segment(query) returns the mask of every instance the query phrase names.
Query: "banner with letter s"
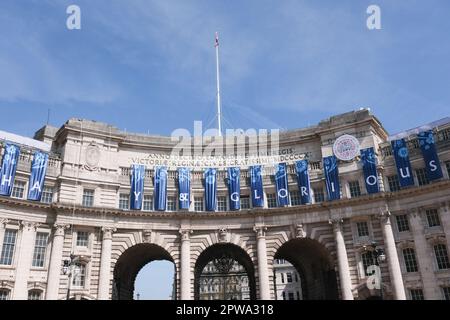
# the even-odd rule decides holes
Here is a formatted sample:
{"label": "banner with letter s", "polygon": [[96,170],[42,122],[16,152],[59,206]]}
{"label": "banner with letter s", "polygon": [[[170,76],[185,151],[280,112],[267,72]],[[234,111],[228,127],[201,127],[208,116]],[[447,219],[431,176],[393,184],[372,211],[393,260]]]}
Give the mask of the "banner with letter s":
{"label": "banner with letter s", "polygon": [[323,158],[323,164],[324,172],[326,183],[326,187],[328,196],[328,200],[333,200],[340,199],[340,187],[338,167],[337,158],[334,155]]}
{"label": "banner with letter s", "polygon": [[394,157],[397,169],[398,176],[399,182],[401,187],[404,187],[414,185],[414,181],[412,173],[412,170],[409,158],[409,153],[404,139],[400,139],[391,141]]}
{"label": "banner with letter s", "polygon": [[163,166],[155,166],[154,187],[154,206],[155,210],[162,211],[166,211],[167,195],[167,167]]}
{"label": "banner with letter s", "polygon": [[250,166],[250,175],[251,193],[252,207],[264,207],[263,181],[262,172],[262,168],[259,164],[254,166]]}
{"label": "banner with letter s", "polygon": [[216,200],[217,188],[217,182],[216,175],[217,169],[213,168],[207,168],[209,169],[205,169],[204,178],[205,176],[205,199],[206,211],[215,211],[216,209],[216,204],[217,198]]}
{"label": "banner with letter s", "polygon": [[439,179],[443,177],[443,173],[440,164],[439,158],[436,149],[434,136],[432,129],[427,131],[421,132],[418,135],[419,146],[420,146],[425,163],[427,175],[429,180],[435,180]]}
{"label": "banner with letter s", "polygon": [[286,167],[286,163],[280,163],[276,165],[276,168],[275,177],[277,196],[277,205],[280,207],[289,205],[289,197],[288,184]]}
{"label": "banner with letter s", "polygon": [[305,158],[305,160],[300,160],[295,162],[296,171],[297,175],[297,180],[299,192],[300,192],[301,204],[307,204],[311,203],[310,190],[310,182],[308,170],[308,162]]}
{"label": "banner with letter s", "polygon": [[376,162],[376,158],[374,148],[370,147],[371,148],[362,149],[360,150],[361,158],[362,163],[366,189],[369,194],[375,193],[379,193],[379,187],[377,171]]}
{"label": "banner with letter s", "polygon": [[240,210],[240,168],[238,167],[228,167],[227,172],[228,176],[227,176],[229,195],[230,210]]}
{"label": "banner with letter s", "polygon": [[29,182],[29,187],[27,199],[29,200],[40,201],[41,199],[48,162],[48,158],[49,158],[48,154],[41,151],[35,151],[31,167],[31,172]]}
{"label": "banner with letter s", "polygon": [[141,210],[142,206],[142,202],[144,190],[145,165],[139,165],[133,164],[131,167],[131,186],[130,205],[130,209]]}
{"label": "banner with letter s", "polygon": [[0,195],[10,196],[12,189],[15,175],[18,161],[20,152],[20,148],[14,144],[6,143],[5,145],[5,149],[3,157],[1,170],[0,191]]}
{"label": "banner with letter s", "polygon": [[182,168],[178,168],[178,180],[179,198],[178,200],[179,204],[179,208],[182,209],[188,210],[190,206],[190,170],[189,168],[181,167]]}

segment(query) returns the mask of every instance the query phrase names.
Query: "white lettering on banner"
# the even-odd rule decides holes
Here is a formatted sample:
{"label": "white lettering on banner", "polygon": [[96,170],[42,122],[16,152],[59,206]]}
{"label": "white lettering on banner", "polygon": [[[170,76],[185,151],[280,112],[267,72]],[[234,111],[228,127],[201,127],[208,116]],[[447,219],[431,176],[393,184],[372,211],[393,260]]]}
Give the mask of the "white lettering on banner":
{"label": "white lettering on banner", "polygon": [[[403,178],[407,178],[411,176],[410,175],[409,168],[407,167],[405,168],[401,168],[399,169],[401,177]],[[406,174],[404,174],[403,169],[406,169]]]}
{"label": "white lettering on banner", "polygon": [[39,192],[41,192],[40,184],[37,180],[34,185],[32,187],[30,191],[32,191],[36,189],[38,189]]}
{"label": "white lettering on banner", "polygon": [[303,196],[307,196],[309,195],[308,191],[306,187],[302,186],[301,189],[301,195]]}
{"label": "white lettering on banner", "polygon": [[179,200],[183,202],[188,200],[188,193],[180,193],[179,196]]}
{"label": "white lettering on banner", "polygon": [[261,198],[258,194],[258,190],[254,190],[254,198],[256,199],[260,199]]}
{"label": "white lettering on banner", "polygon": [[[280,198],[284,198],[288,196],[287,190],[283,188],[278,191],[278,195]],[[282,194],[283,192],[284,194],[284,195]]]}
{"label": "white lettering on banner", "polygon": [[139,195],[140,197],[141,192],[138,192],[134,191],[135,198],[136,200],[134,201],[138,201]]}
{"label": "white lettering on banner", "polygon": [[431,160],[429,163],[430,168],[431,166],[430,170],[432,171],[436,171],[438,168],[436,164],[435,165],[435,160]]}
{"label": "white lettering on banner", "polygon": [[366,182],[368,185],[372,185],[371,186],[376,184],[377,182],[377,177],[373,175],[371,175],[366,178]]}
{"label": "white lettering on banner", "polygon": [[235,192],[230,195],[230,199],[234,202],[240,201],[239,200],[239,193],[237,192]]}
{"label": "white lettering on banner", "polygon": [[2,176],[2,181],[1,185],[3,186],[5,183],[9,186],[11,182],[12,176],[9,176],[9,179],[5,178],[7,176],[5,175]]}
{"label": "white lettering on banner", "polygon": [[335,189],[334,182],[331,182],[331,188],[332,192],[335,192]]}

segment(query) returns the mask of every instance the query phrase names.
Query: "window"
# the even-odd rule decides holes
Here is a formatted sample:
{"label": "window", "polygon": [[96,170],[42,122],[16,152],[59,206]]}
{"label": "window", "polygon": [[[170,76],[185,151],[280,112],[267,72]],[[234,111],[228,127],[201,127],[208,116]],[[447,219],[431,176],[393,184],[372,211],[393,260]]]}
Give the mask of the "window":
{"label": "window", "polygon": [[418,181],[419,186],[425,185],[430,183],[429,182],[429,181],[425,168],[421,168],[416,170],[415,170]]}
{"label": "window", "polygon": [[300,296],[300,292],[298,290],[297,292],[297,300],[301,300]]}
{"label": "window", "polygon": [[286,296],[284,291],[283,290],[282,295],[283,300],[286,300]]}
{"label": "window", "polygon": [[126,210],[128,210],[130,207],[129,194],[123,193],[122,192],[119,196],[119,209]]}
{"label": "window", "polygon": [[364,222],[357,222],[357,231],[358,237],[367,237],[369,236],[369,232],[368,225],[366,221],[362,221]]}
{"label": "window", "polygon": [[359,181],[351,181],[347,184],[349,184],[350,193],[350,197],[352,198],[361,196],[361,192],[360,188]]}
{"label": "window", "polygon": [[445,163],[446,165],[447,172],[450,179],[450,161]]}
{"label": "window", "polygon": [[408,290],[410,291],[411,300],[424,300],[423,291],[422,289],[412,289]]}
{"label": "window", "polygon": [[446,300],[450,300],[450,287],[442,287],[442,289],[445,301]]}
{"label": "window", "polygon": [[247,196],[243,196],[240,198],[241,202],[241,209],[250,209],[250,198]]}
{"label": "window", "polygon": [[32,266],[35,267],[44,267],[46,248],[47,248],[48,234],[46,233],[38,232],[37,234],[36,232],[35,246],[33,255]]}
{"label": "window", "polygon": [[314,195],[314,199],[315,203],[319,203],[324,201],[325,199],[324,192],[322,188],[314,188],[313,191]]}
{"label": "window", "polygon": [[176,200],[177,198],[173,196],[168,196],[167,199],[167,211],[176,211]]}
{"label": "window", "polygon": [[279,274],[281,275],[281,282],[284,283],[285,283],[284,273]]}
{"label": "window", "polygon": [[291,272],[287,272],[286,276],[287,274],[287,282],[290,283],[292,282],[293,278],[292,277],[292,273]]}
{"label": "window", "polygon": [[23,198],[24,194],[25,186],[25,182],[19,181],[15,181],[14,184],[12,191],[11,196],[15,198]]}
{"label": "window", "polygon": [[88,189],[84,189],[83,192],[83,196],[82,205],[88,207],[92,207],[94,203],[94,190]]}
{"label": "window", "polygon": [[4,289],[0,289],[0,300],[8,300],[9,298],[9,290]]}
{"label": "window", "polygon": [[367,270],[369,266],[374,265],[374,259],[372,251],[366,251],[361,254],[361,258],[363,265],[365,277],[370,275]]}
{"label": "window", "polygon": [[42,291],[40,290],[29,290],[28,295],[28,300],[41,300],[42,295]]}
{"label": "window", "polygon": [[225,196],[218,196],[217,199],[217,210],[220,211],[226,211],[227,209],[227,197]]}
{"label": "window", "polygon": [[143,202],[143,210],[146,211],[152,211],[153,209],[153,197],[154,196],[146,194],[148,195],[144,195]]}
{"label": "window", "polygon": [[397,175],[393,175],[391,176],[387,176],[389,188],[389,191],[393,192],[401,190],[400,189],[400,185],[399,180]]}
{"label": "window", "polygon": [[43,190],[42,191],[41,202],[46,203],[52,203],[53,201],[53,189],[52,187],[44,186]]}
{"label": "window", "polygon": [[294,293],[292,292],[288,292],[288,299],[290,300],[294,300]]}
{"label": "window", "polygon": [[426,214],[428,225],[428,227],[432,227],[439,226],[441,225],[439,215],[437,209],[428,209],[430,210],[426,210]]}
{"label": "window", "polygon": [[405,232],[410,230],[408,218],[406,214],[402,214],[404,215],[396,215],[396,219],[398,232]]}
{"label": "window", "polygon": [[450,263],[446,246],[443,244],[438,244],[434,246],[434,251],[438,267],[439,270],[445,269],[449,269],[450,267]]}
{"label": "window", "polygon": [[88,245],[88,232],[84,231],[77,231],[77,240],[76,245],[80,247],[87,247]]}
{"label": "window", "polygon": [[298,275],[295,271],[294,275],[295,277],[295,282],[298,282]]}
{"label": "window", "polygon": [[300,195],[299,191],[291,191],[290,193],[291,205],[294,206],[301,205]]}
{"label": "window", "polygon": [[194,209],[196,212],[200,212],[204,211],[204,204],[203,197],[194,197]]}
{"label": "window", "polygon": [[406,269],[407,272],[417,272],[418,270],[416,258],[414,249],[410,248],[405,248],[407,249],[403,249],[403,256]]}
{"label": "window", "polygon": [[75,265],[72,283],[73,286],[80,287],[84,287],[85,285],[86,269],[86,265],[81,263],[76,263]]}
{"label": "window", "polygon": [[17,234],[17,230],[6,229],[4,235],[2,250],[2,251],[0,259],[0,264],[5,265],[11,265],[12,263],[14,252],[15,245]]}
{"label": "window", "polygon": [[268,208],[272,208],[277,207],[276,197],[274,193],[269,193],[271,194],[267,194],[267,202]]}

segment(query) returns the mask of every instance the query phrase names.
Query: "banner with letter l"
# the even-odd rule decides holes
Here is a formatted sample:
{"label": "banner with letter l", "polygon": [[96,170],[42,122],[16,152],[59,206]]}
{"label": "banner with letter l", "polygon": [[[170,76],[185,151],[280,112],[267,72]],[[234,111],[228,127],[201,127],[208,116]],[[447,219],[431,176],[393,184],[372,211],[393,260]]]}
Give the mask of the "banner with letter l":
{"label": "banner with letter l", "polygon": [[340,199],[340,188],[339,175],[337,159],[334,155],[323,158],[323,164],[324,172],[326,183],[326,187],[328,196],[328,200],[333,200]]}

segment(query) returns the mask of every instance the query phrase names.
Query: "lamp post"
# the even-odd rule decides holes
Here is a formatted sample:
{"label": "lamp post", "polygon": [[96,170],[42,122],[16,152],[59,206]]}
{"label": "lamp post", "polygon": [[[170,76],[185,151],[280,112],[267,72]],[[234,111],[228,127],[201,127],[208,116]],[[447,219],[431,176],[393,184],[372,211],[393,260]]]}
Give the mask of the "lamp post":
{"label": "lamp post", "polygon": [[382,248],[377,248],[377,242],[372,242],[371,244],[372,250],[372,254],[373,264],[377,266],[379,266],[378,267],[380,271],[380,296],[381,300],[383,300],[383,296],[382,279],[381,269],[380,264],[386,260],[386,257],[384,252]]}
{"label": "lamp post", "polygon": [[71,254],[69,259],[64,260],[62,270],[64,275],[68,275],[68,288],[66,297],[66,301],[70,299],[70,293],[72,282],[72,276],[74,273],[74,267],[79,260],[79,257],[74,256],[76,255]]}

